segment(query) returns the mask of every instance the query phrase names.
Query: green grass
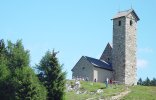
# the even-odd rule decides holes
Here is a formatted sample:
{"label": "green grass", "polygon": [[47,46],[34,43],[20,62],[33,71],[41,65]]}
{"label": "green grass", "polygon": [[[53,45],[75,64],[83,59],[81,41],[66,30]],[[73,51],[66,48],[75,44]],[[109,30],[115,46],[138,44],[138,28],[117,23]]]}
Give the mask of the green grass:
{"label": "green grass", "polygon": [[[86,91],[86,89],[88,93],[86,94],[77,94],[73,91],[71,92],[67,92],[65,96],[65,100],[86,100],[88,98],[94,98],[94,100],[97,100],[95,99],[99,100],[97,98],[101,98],[105,99],[103,98],[108,98],[117,94],[125,90],[124,86],[120,85],[115,86],[117,87],[114,86],[106,88],[105,84],[103,83],[99,83],[89,82],[81,81],[81,86],[80,91]],[[94,94],[96,93],[91,94],[90,92],[95,92],[99,89],[102,89],[104,92],[100,94]],[[72,83],[72,81],[68,81],[68,83]]]}
{"label": "green grass", "polygon": [[[100,83],[88,82],[83,81],[82,80],[81,85],[80,91],[86,91],[86,89],[89,93],[88,94],[77,94],[73,91],[71,92],[67,92],[65,96],[65,100],[85,100],[89,98],[94,98],[94,100],[98,100],[98,98],[104,99],[105,98],[111,98],[109,97],[114,96],[122,92],[126,89],[124,85],[117,85],[116,87],[114,86],[110,87],[110,86],[107,88],[105,88],[105,84],[104,83]],[[156,87],[148,86],[133,86],[128,88],[132,91],[128,94],[128,95],[122,98],[122,100],[156,100]],[[90,94],[90,91],[91,92],[95,92],[99,89],[102,89],[104,92],[100,94]],[[70,83],[73,81],[68,81],[68,83]]]}
{"label": "green grass", "polygon": [[67,92],[65,96],[65,100],[86,100],[88,98],[93,98],[94,96],[95,95],[85,94],[77,94],[74,92]]}
{"label": "green grass", "polygon": [[84,89],[90,92],[94,92],[99,89],[104,89],[105,88],[105,84],[103,83],[104,84],[100,83],[90,82],[81,81],[81,89]]}
{"label": "green grass", "polygon": [[131,87],[131,93],[130,93],[121,100],[156,100],[156,87],[148,86],[133,86],[135,87]]}

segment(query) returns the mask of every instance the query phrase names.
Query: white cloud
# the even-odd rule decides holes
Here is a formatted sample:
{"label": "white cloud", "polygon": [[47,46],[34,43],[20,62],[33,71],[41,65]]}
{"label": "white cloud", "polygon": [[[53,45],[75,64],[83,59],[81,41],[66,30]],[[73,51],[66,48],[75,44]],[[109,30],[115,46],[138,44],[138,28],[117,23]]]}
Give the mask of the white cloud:
{"label": "white cloud", "polygon": [[153,49],[151,48],[139,48],[138,50],[139,52],[148,53],[152,53],[153,51]]}
{"label": "white cloud", "polygon": [[144,68],[148,67],[148,61],[144,59],[137,59],[137,67],[140,68]]}

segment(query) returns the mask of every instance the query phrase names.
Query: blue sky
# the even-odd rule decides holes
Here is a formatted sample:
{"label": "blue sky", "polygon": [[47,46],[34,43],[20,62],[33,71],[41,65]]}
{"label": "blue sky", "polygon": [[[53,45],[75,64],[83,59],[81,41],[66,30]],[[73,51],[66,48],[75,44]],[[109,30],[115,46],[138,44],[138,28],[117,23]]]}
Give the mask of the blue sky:
{"label": "blue sky", "polygon": [[71,79],[71,70],[76,63],[83,55],[92,57],[99,58],[108,42],[112,43],[112,22],[110,19],[120,10],[126,10],[131,8],[131,5],[136,12],[140,18],[140,20],[138,23],[137,44],[138,48],[137,53],[138,64],[137,65],[138,69],[137,71],[138,77],[142,77],[144,80],[147,76],[150,78],[156,77],[156,58],[156,38],[156,29],[155,25],[156,21],[156,11],[155,13],[156,5],[156,1],[154,0],[107,0],[9,0],[0,0],[0,39],[10,40],[14,42],[21,38],[26,49],[30,50],[31,58],[31,67],[38,63],[47,50],[55,49],[57,51],[61,51],[58,55],[61,64],[64,64],[63,70],[67,72],[67,78]]}

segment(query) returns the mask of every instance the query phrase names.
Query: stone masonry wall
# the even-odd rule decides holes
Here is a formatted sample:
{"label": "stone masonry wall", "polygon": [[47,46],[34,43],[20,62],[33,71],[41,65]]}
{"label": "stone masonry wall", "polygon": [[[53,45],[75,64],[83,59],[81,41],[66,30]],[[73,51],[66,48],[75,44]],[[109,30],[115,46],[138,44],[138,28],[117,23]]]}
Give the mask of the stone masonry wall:
{"label": "stone masonry wall", "polygon": [[110,44],[108,43],[105,49],[100,58],[100,59],[105,61],[109,63],[112,63],[112,48]]}
{"label": "stone masonry wall", "polygon": [[[136,32],[137,22],[135,16],[134,17],[133,13],[132,13],[128,15],[126,19],[126,40],[125,38],[126,42],[126,62],[125,77],[125,83],[128,84],[133,85],[131,84],[136,84],[136,46],[137,48],[136,41]],[[132,23],[132,25],[130,25],[130,20]]]}
{"label": "stone masonry wall", "polygon": [[[119,18],[113,20],[113,48],[112,52],[113,60],[112,62],[114,71],[115,71],[115,80],[125,84],[132,85],[132,84],[136,84],[136,46],[136,26],[137,22],[135,16],[131,12],[127,17],[123,17]],[[117,25],[119,24],[119,21],[121,21],[121,26]],[[132,21],[132,25],[130,25],[130,20]]]}
{"label": "stone masonry wall", "polygon": [[[120,82],[121,83],[125,83],[125,21],[126,21],[125,17],[121,17],[123,18],[114,19],[113,22],[113,43],[112,58],[113,56],[112,60],[112,64],[115,76],[115,80]],[[119,25],[119,20],[121,23],[120,27]]]}
{"label": "stone masonry wall", "polygon": [[90,65],[90,61],[89,63],[83,55],[81,58],[73,68],[72,71],[72,77],[74,78],[79,77],[84,78],[88,77],[89,79],[89,81],[93,81],[93,67],[91,63]]}

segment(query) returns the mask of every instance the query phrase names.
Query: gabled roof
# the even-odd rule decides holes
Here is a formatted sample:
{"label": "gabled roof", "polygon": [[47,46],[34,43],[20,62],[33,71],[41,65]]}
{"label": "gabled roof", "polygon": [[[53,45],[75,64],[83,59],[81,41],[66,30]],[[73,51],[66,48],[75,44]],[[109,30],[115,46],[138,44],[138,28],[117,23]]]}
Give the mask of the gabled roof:
{"label": "gabled roof", "polygon": [[112,70],[112,65],[102,60],[97,59],[85,56],[84,56],[93,66],[104,69],[112,71],[113,69]]}
{"label": "gabled roof", "polygon": [[107,46],[112,49],[112,45],[108,42]]}
{"label": "gabled roof", "polygon": [[133,13],[137,20],[137,21],[141,20],[139,18],[133,9],[128,9],[130,10],[122,11],[118,12],[113,18],[114,19],[128,16],[130,13]]}
{"label": "gabled roof", "polygon": [[112,45],[111,47],[110,43],[108,43],[103,52],[100,58],[100,60],[104,60],[107,61],[109,57],[110,61],[111,60],[112,56]]}

